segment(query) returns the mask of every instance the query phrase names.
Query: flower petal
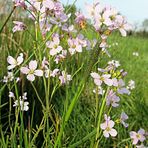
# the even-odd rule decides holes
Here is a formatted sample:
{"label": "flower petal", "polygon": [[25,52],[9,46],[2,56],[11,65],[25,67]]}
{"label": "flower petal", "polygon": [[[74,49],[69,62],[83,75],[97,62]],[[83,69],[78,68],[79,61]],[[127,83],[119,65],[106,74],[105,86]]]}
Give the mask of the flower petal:
{"label": "flower petal", "polygon": [[24,60],[22,56],[19,56],[17,59],[17,65],[20,65],[23,61]]}
{"label": "flower petal", "polygon": [[27,77],[28,80],[33,82],[35,80],[35,76],[32,74],[28,74]]}
{"label": "flower petal", "polygon": [[115,137],[117,135],[117,131],[116,130],[112,128],[109,132],[112,137]]}
{"label": "flower petal", "polygon": [[34,75],[39,76],[43,76],[43,71],[41,70],[35,70],[34,73]]}
{"label": "flower petal", "polygon": [[26,67],[21,67],[20,71],[24,74],[28,74],[30,70]]}
{"label": "flower petal", "polygon": [[109,136],[109,132],[105,130],[104,132],[103,130],[103,133],[104,137],[108,138]]}
{"label": "flower petal", "polygon": [[107,127],[107,125],[105,121],[104,123],[103,123],[100,125],[101,129],[105,130]]}
{"label": "flower petal", "polygon": [[11,56],[8,56],[7,58],[7,62],[12,65],[15,65],[16,64],[16,60]]}
{"label": "flower petal", "polygon": [[16,67],[16,65],[11,65],[7,66],[7,69],[10,70]]}
{"label": "flower petal", "polygon": [[37,68],[37,61],[35,59],[34,61],[30,61],[29,65],[29,69],[34,70]]}

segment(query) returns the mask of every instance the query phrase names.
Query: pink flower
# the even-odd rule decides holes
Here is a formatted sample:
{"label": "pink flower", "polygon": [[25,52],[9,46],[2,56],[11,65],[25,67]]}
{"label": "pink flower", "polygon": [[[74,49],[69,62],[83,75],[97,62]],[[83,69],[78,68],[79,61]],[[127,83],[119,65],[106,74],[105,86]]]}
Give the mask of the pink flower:
{"label": "pink flower", "polygon": [[121,78],[118,82],[118,87],[117,92],[120,94],[128,94],[129,96],[130,92],[125,86],[125,84],[123,80]]}
{"label": "pink flower", "polygon": [[21,7],[26,8],[25,1],[23,0],[12,0],[17,8],[18,6]]}
{"label": "pink flower", "polygon": [[27,75],[27,78],[28,80],[33,82],[35,80],[35,76],[43,76],[43,71],[42,70],[38,70],[37,67],[37,62],[35,59],[34,61],[30,61],[29,64],[29,66],[27,67],[21,67],[21,69],[20,69],[22,73]]}
{"label": "pink flower", "polygon": [[98,1],[99,0],[97,0],[92,3],[94,4],[87,4],[86,2],[86,9],[88,13],[88,18],[90,19],[96,15],[100,14],[102,11],[102,7]]}
{"label": "pink flower", "polygon": [[56,68],[55,70],[54,68],[54,70],[50,72],[50,76],[53,77],[57,77],[55,76],[59,75],[60,70]]}
{"label": "pink flower", "polygon": [[118,101],[119,103],[120,99],[117,95],[116,97],[116,93],[112,90],[111,89],[108,93],[106,102],[107,106],[111,106],[110,105],[114,107],[118,107],[119,106]]}
{"label": "pink flower", "polygon": [[144,135],[145,135],[145,130],[141,128],[137,133],[135,131],[131,131],[130,134],[131,139],[133,140],[133,144],[135,145],[139,142],[138,141],[142,142],[146,139]]}
{"label": "pink flower", "polygon": [[59,37],[55,36],[54,38],[53,36],[53,41],[49,41],[46,43],[47,47],[51,49],[50,51],[50,55],[54,56],[55,55],[61,52],[62,51],[62,47],[59,45],[60,43]]}
{"label": "pink flower", "polygon": [[72,80],[72,79],[71,75],[69,75],[64,71],[62,71],[62,75],[60,76],[59,77],[60,80],[62,85],[67,83]]}
{"label": "pink flower", "polygon": [[17,21],[13,21],[13,22],[15,25],[12,30],[14,32],[20,31],[24,31],[26,29],[26,25],[24,23]]}
{"label": "pink flower", "polygon": [[107,85],[110,86],[114,85],[113,84],[113,82],[111,78],[110,80],[111,75],[109,74],[105,74],[101,76],[97,73],[93,72],[92,71],[91,75],[94,79],[94,83],[99,86],[101,86],[103,82]]}
{"label": "pink flower", "polygon": [[107,26],[108,26],[112,25],[112,20],[110,18],[109,14],[105,12],[103,14],[99,14],[95,16],[95,22],[94,27],[95,25],[96,30],[99,30],[103,24]]}
{"label": "pink flower", "polygon": [[76,39],[68,39],[68,41],[69,49],[68,49],[71,55],[75,54],[77,52],[82,52],[82,46],[79,42],[78,38]]}
{"label": "pink flower", "polygon": [[132,29],[131,25],[129,25],[123,16],[119,15],[116,16],[116,21],[117,27],[118,27],[120,32],[122,36],[126,36],[128,34],[126,33],[127,31]]}
{"label": "pink flower", "polygon": [[123,125],[123,126],[127,128],[128,127],[128,123],[125,123],[125,122],[128,118],[127,114],[124,112],[122,112],[120,117],[120,121]]}
{"label": "pink flower", "polygon": [[115,124],[114,121],[110,120],[110,116],[109,118],[106,114],[104,115],[105,121],[105,122],[100,125],[100,126],[103,131],[103,133],[104,137],[108,138],[111,134],[112,137],[115,137],[117,135],[117,131],[113,128]]}
{"label": "pink flower", "polygon": [[20,63],[21,65],[24,59],[23,60],[23,55],[21,52],[20,55],[16,58],[18,59],[14,59],[12,56],[8,56],[7,61],[10,65],[6,68],[9,70],[11,70],[15,68],[15,67],[20,65]]}
{"label": "pink flower", "polygon": [[81,12],[77,12],[75,13],[76,17],[75,22],[79,24],[80,23],[86,20],[84,16]]}

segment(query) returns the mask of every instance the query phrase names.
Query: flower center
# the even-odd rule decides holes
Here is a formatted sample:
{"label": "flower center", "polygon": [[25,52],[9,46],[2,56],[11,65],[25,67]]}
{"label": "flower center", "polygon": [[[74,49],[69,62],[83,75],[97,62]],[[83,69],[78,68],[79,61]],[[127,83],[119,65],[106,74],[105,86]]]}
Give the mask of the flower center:
{"label": "flower center", "polygon": [[140,136],[142,135],[138,134],[135,136],[139,139],[142,137]]}
{"label": "flower center", "polygon": [[112,128],[108,127],[107,126],[106,131],[110,131],[111,129]]}

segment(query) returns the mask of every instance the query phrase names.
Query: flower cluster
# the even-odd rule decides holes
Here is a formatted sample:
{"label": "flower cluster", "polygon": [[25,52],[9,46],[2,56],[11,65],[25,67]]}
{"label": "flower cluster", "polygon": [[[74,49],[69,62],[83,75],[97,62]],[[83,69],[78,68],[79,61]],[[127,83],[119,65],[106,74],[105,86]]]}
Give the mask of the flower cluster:
{"label": "flower cluster", "polygon": [[27,92],[23,92],[25,93],[17,99],[16,98],[13,92],[9,92],[9,98],[10,98],[14,99],[14,103],[13,107],[20,107],[20,110],[23,111],[28,111],[29,109],[29,105],[28,107],[29,103],[30,102],[26,101],[27,99]]}

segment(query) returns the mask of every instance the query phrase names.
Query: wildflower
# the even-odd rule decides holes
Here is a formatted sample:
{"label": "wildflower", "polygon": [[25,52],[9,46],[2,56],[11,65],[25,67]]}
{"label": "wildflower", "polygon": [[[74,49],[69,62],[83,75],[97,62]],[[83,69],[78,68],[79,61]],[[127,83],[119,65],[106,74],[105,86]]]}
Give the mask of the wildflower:
{"label": "wildflower", "polygon": [[51,0],[43,0],[42,5],[45,9],[53,10],[54,8],[54,2]]}
{"label": "wildflower", "polygon": [[105,93],[105,89],[104,91],[103,88],[100,86],[98,86],[98,88],[93,90],[93,92],[99,94],[99,95],[103,95]]}
{"label": "wildflower", "polygon": [[46,43],[47,47],[51,49],[50,51],[50,55],[54,56],[55,55],[58,53],[60,53],[62,51],[62,47],[58,45],[60,44],[60,42],[59,37],[53,37],[53,41],[49,41]]}
{"label": "wildflower", "polygon": [[57,15],[55,16],[57,17],[51,18],[50,17],[50,22],[53,24],[55,24],[59,26],[60,27],[62,27],[62,24],[68,22],[66,21],[70,18],[71,14],[67,15],[65,13],[61,13]]}
{"label": "wildflower", "polygon": [[9,92],[9,98],[15,98],[14,93],[13,92]]}
{"label": "wildflower", "polygon": [[27,100],[27,92],[24,92],[22,96],[23,101],[24,100]]}
{"label": "wildflower", "polygon": [[28,107],[29,103],[29,102],[19,99],[19,101],[17,100],[15,101],[13,107],[19,107],[20,105],[20,109],[23,111],[28,111],[29,109],[29,105]]}
{"label": "wildflower", "polygon": [[131,90],[135,89],[135,81],[131,80],[128,82],[128,84],[127,89]]}
{"label": "wildflower", "polygon": [[10,82],[14,80],[14,77],[13,72],[8,72],[7,76],[4,76],[3,80],[1,80],[5,83],[6,83]]}
{"label": "wildflower", "polygon": [[116,68],[118,68],[120,65],[119,61],[111,60],[113,61],[109,61],[108,64],[108,65],[112,66]]}
{"label": "wildflower", "polygon": [[82,45],[80,44],[78,39],[68,39],[68,41],[69,49],[68,49],[71,55],[72,55],[76,52],[82,52]]}
{"label": "wildflower", "polygon": [[68,74],[64,71],[62,71],[62,75],[60,76],[59,77],[59,78],[61,82],[61,84],[65,84],[72,80],[72,79],[71,75]]}
{"label": "wildflower", "polygon": [[26,8],[25,1],[23,0],[12,0],[14,3],[16,7],[21,7]]}
{"label": "wildflower", "polygon": [[106,101],[107,106],[111,106],[110,105],[114,107],[118,107],[119,106],[118,101],[119,103],[120,99],[117,95],[116,97],[116,93],[112,90],[111,89],[108,93]]}
{"label": "wildflower", "polygon": [[138,52],[137,52],[133,52],[133,56],[137,56],[138,58],[139,54]]}
{"label": "wildflower", "polygon": [[56,56],[55,60],[54,60],[56,63],[57,64],[61,61],[65,59],[67,55],[67,50],[62,50],[62,53]]}
{"label": "wildflower", "polygon": [[101,86],[103,82],[107,85],[110,86],[114,85],[113,84],[113,81],[110,79],[111,75],[109,74],[105,74],[101,76],[97,73],[93,72],[92,71],[91,75],[94,79],[94,83],[99,86]]}
{"label": "wildflower", "polygon": [[117,78],[113,78],[112,80],[113,82],[113,86],[118,87],[118,82]]}
{"label": "wildflower", "polygon": [[42,70],[38,70],[37,67],[37,62],[35,59],[34,61],[30,61],[29,63],[29,67],[21,67],[21,69],[20,69],[22,73],[27,75],[27,79],[30,81],[34,81],[35,80],[35,76],[43,76],[43,71]]}
{"label": "wildflower", "polygon": [[57,1],[55,1],[54,5],[54,9],[53,7],[55,15],[59,15],[59,14],[63,13],[64,9],[62,3]]}
{"label": "wildflower", "polygon": [[133,143],[135,146],[138,142],[138,141],[142,142],[146,139],[145,136],[145,130],[141,128],[138,132],[132,131],[130,132],[130,136],[133,141]]}
{"label": "wildflower", "polygon": [[128,118],[127,114],[124,112],[122,112],[120,117],[120,121],[124,126],[125,127],[127,128],[128,127],[128,123],[125,123],[125,120],[129,119]]}
{"label": "wildflower", "polygon": [[77,12],[75,13],[76,17],[75,21],[78,25],[79,23],[79,25],[82,29],[86,27],[86,19],[84,15],[80,12]]}
{"label": "wildflower", "polygon": [[18,59],[14,59],[12,56],[8,56],[7,61],[10,65],[6,68],[9,70],[16,68],[15,67],[20,65],[20,63],[21,65],[24,59],[23,60],[23,55],[21,52],[20,55],[16,58]]}
{"label": "wildflower", "polygon": [[131,29],[132,28],[131,25],[129,25],[123,16],[119,15],[116,16],[116,22],[115,20],[117,27],[118,25],[119,30],[121,34],[121,35],[125,37],[127,35],[127,31]]}
{"label": "wildflower", "polygon": [[50,76],[53,77],[57,77],[55,76],[59,75],[60,70],[58,69],[54,69],[54,70],[50,72]]}
{"label": "wildflower", "polygon": [[13,21],[13,22],[15,25],[12,30],[14,32],[12,33],[19,31],[23,31],[27,28],[25,24],[22,22],[17,21]]}
{"label": "wildflower", "polygon": [[103,133],[104,137],[108,138],[111,134],[112,137],[115,137],[117,135],[117,131],[113,128],[115,124],[114,121],[110,120],[110,116],[109,118],[106,114],[104,115],[105,121],[105,122],[100,125],[100,126],[103,131]]}
{"label": "wildflower", "polygon": [[117,92],[120,94],[128,94],[129,96],[130,92],[125,86],[125,84],[123,80],[121,78],[118,82],[118,87]]}
{"label": "wildflower", "polygon": [[86,16],[90,19],[93,19],[91,18],[98,14],[101,13],[103,8],[102,7],[98,1],[94,1],[93,4],[86,4],[86,9],[88,13],[88,16]]}
{"label": "wildflower", "polygon": [[103,24],[104,25],[108,26],[112,25],[112,22],[108,13],[104,12],[102,13],[104,14],[99,14],[95,16],[95,22],[94,26],[96,30],[99,30]]}

